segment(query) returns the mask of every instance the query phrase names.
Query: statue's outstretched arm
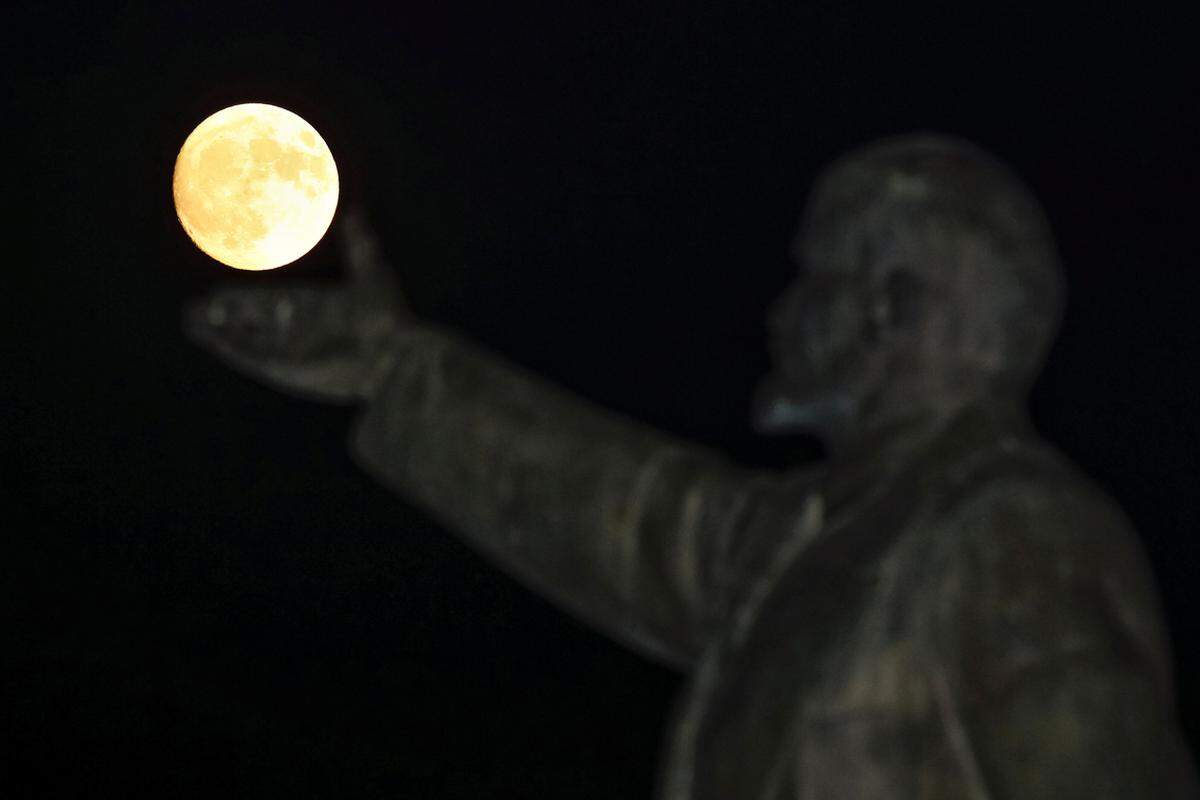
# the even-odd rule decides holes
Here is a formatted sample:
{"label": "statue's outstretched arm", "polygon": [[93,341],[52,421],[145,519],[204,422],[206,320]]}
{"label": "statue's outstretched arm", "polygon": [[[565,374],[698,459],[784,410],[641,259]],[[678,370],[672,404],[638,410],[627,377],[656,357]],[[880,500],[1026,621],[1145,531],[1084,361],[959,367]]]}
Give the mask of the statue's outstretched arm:
{"label": "statue's outstretched arm", "polygon": [[527,584],[621,640],[668,662],[686,664],[695,656],[717,620],[726,612],[731,592],[799,520],[807,481],[736,468],[714,453],[606,411],[556,388],[449,333],[417,326],[397,335],[393,371],[383,380],[354,432],[353,450],[368,473],[419,504]]}
{"label": "statue's outstretched arm", "polygon": [[728,606],[731,593],[762,566],[782,539],[817,525],[800,511],[814,480],[740,470],[712,453],[596,407],[538,379],[459,338],[413,320],[361,214],[350,211],[341,223],[349,281],[332,286],[269,285],[224,287],[191,305],[184,319],[189,337],[236,369],[279,390],[311,399],[367,405],[354,434],[353,451],[363,466],[386,485],[419,504],[527,584],[626,643],[669,662],[688,664]]}

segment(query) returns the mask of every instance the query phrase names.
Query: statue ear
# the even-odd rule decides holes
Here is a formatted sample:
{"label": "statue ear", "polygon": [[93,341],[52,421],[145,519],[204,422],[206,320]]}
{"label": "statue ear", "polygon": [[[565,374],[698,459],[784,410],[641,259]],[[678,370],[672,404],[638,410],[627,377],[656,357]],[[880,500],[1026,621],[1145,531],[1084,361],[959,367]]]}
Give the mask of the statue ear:
{"label": "statue ear", "polygon": [[898,265],[888,270],[878,282],[872,294],[868,311],[868,326],[875,340],[883,340],[912,330],[921,324],[928,295],[926,284],[910,266]]}

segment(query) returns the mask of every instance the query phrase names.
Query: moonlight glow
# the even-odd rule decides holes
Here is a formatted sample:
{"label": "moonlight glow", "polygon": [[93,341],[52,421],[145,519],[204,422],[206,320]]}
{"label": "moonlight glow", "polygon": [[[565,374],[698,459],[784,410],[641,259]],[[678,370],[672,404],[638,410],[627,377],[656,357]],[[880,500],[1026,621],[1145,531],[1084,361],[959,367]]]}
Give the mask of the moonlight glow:
{"label": "moonlight glow", "polygon": [[173,183],[175,209],[186,232],[201,250],[228,266],[248,270],[266,270],[283,266],[303,256],[323,237],[335,213],[339,188],[336,166],[324,140],[306,121],[289,111],[272,105],[249,103],[222,109],[201,122],[185,141],[176,160]]}

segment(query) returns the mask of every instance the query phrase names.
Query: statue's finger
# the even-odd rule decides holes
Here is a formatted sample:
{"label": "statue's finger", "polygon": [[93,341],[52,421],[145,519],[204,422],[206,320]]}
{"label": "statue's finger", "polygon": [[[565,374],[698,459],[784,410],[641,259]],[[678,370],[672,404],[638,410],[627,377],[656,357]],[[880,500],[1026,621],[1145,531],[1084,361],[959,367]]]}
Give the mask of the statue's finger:
{"label": "statue's finger", "polygon": [[378,239],[370,227],[365,211],[361,206],[353,206],[344,213],[340,228],[343,256],[353,282],[368,282],[377,281],[387,274],[387,269],[381,259]]}

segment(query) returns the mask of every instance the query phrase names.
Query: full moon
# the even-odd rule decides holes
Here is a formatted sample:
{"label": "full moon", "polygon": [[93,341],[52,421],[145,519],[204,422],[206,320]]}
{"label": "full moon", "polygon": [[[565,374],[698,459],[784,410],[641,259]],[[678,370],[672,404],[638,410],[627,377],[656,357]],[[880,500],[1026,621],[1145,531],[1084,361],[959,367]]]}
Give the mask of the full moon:
{"label": "full moon", "polygon": [[256,102],[227,107],[203,120],[185,140],[175,163],[173,190],[176,212],[185,231],[202,251],[226,265],[243,270],[269,270],[291,263],[308,252],[325,234],[334,216],[339,190],[337,169],[330,151],[322,137],[302,117],[279,107]]}

